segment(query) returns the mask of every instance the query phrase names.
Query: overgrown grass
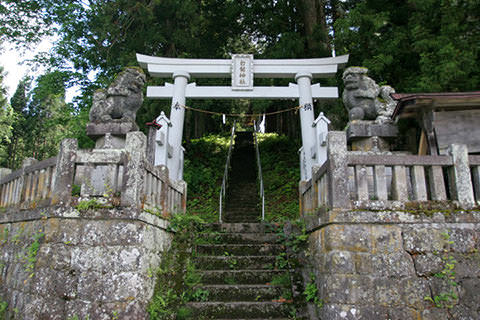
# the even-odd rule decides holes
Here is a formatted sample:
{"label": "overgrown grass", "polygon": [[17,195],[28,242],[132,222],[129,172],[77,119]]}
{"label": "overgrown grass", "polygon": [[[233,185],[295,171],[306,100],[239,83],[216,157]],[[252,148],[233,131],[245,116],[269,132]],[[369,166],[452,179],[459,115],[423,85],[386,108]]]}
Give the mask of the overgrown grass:
{"label": "overgrown grass", "polygon": [[276,222],[282,222],[286,220],[293,220],[297,218],[299,214],[298,189],[298,183],[300,178],[298,154],[299,142],[284,136],[272,133],[258,135],[259,146],[261,157],[264,183],[266,207],[265,213],[267,221]]}
{"label": "overgrown grass", "polygon": [[198,139],[191,140],[189,144],[185,146],[187,151],[185,155],[184,174],[184,178],[188,185],[188,204],[187,208],[190,213],[199,215],[206,221],[215,221],[218,217],[218,200],[230,138],[230,135],[209,135]]}

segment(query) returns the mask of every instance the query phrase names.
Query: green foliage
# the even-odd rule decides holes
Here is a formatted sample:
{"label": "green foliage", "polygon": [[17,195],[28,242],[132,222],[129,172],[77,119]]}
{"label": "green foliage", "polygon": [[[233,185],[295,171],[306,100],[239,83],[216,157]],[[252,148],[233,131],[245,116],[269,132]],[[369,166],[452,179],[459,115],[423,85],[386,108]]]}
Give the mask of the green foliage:
{"label": "green foliage", "polygon": [[455,279],[455,268],[458,262],[455,259],[450,253],[450,247],[455,243],[450,239],[450,235],[447,231],[441,234],[444,241],[444,249],[441,258],[443,262],[443,269],[439,272],[433,275],[435,277],[443,280],[445,287],[443,291],[435,295],[429,296],[425,296],[423,300],[431,302],[434,306],[438,308],[442,308],[451,309],[454,305],[458,303],[458,296],[456,292],[456,288],[458,285]]}
{"label": "green foliage", "polygon": [[258,137],[262,166],[265,192],[266,210],[265,216],[267,221],[276,222],[282,222],[288,220],[294,220],[299,215],[298,194],[298,184],[299,178],[298,158],[297,154],[298,146],[297,142],[285,136],[269,133],[271,134],[259,134]]}
{"label": "green foliage", "polygon": [[184,179],[188,185],[188,210],[201,216],[205,221],[215,221],[218,217],[218,198],[221,186],[221,182],[223,177],[223,168],[225,164],[230,138],[229,136],[214,135],[210,135],[205,137],[191,140],[185,147],[188,151],[185,155],[184,174]]}
{"label": "green foliage", "polygon": [[310,282],[307,284],[303,293],[305,297],[306,302],[311,302],[315,304],[318,308],[322,308],[323,306],[323,302],[318,296],[318,289],[315,280],[315,276],[312,272],[310,275]]}
{"label": "green foliage", "polygon": [[6,319],[7,315],[8,307],[8,303],[4,301],[0,301],[0,319]]}
{"label": "green foliage", "polygon": [[203,221],[199,216],[186,214],[178,214],[171,217],[169,229],[175,233],[170,250],[163,254],[160,267],[156,270],[157,280],[154,295],[147,308],[151,320],[160,319],[188,319],[192,315],[191,310],[184,306],[187,301],[204,301],[208,298],[209,292],[199,287],[201,283],[201,276],[195,268],[191,252],[199,231],[202,227]]}
{"label": "green foliage", "polygon": [[478,44],[480,39],[479,20],[480,5],[478,1],[409,0],[405,1],[346,1],[354,5],[335,24],[335,45],[337,53],[350,53],[350,64],[361,65],[369,68],[371,76],[378,82],[386,82],[392,84],[398,91],[407,92],[469,91],[477,89],[480,83],[480,67],[478,63],[480,51]]}
{"label": "green foliage", "polygon": [[44,233],[42,232],[37,232],[33,237],[33,242],[27,247],[24,258],[23,257],[24,262],[24,266],[25,270],[29,273],[31,278],[34,274],[35,264],[37,260],[37,254],[40,247],[40,242],[43,237],[44,237]]}
{"label": "green foliage", "polygon": [[76,204],[76,209],[80,211],[80,212],[84,212],[89,210],[94,209],[104,208],[104,205],[100,203],[97,199],[93,198],[92,199],[79,201],[77,205]]}

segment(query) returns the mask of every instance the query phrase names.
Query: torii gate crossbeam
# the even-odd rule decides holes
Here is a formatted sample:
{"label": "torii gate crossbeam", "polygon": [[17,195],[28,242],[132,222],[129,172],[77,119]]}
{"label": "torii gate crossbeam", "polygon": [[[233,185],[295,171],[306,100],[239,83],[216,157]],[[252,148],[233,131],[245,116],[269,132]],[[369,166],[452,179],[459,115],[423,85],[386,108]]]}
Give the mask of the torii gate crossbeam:
{"label": "torii gate crossbeam", "polygon": [[[327,99],[338,98],[338,89],[334,87],[322,87],[318,84],[311,85],[312,79],[334,77],[339,67],[343,67],[348,61],[348,55],[328,58],[306,59],[253,59],[253,55],[242,54],[238,55],[232,55],[232,59],[186,59],[157,57],[137,54],[137,60],[142,68],[146,68],[153,77],[173,78],[174,84],[167,83],[163,86],[151,86],[147,88],[147,97],[155,99],[172,98],[172,105],[170,117],[171,125],[171,131],[167,138],[163,138],[157,133],[156,141],[163,141],[163,145],[171,148],[171,157],[167,159],[170,177],[175,180],[181,180],[183,155],[181,146],[185,109],[178,106],[184,106],[187,98],[200,99],[205,98],[228,99],[244,98],[257,99],[288,99],[295,98],[299,99],[302,136],[301,162],[302,180],[310,180],[312,166],[322,161],[318,148],[320,139],[317,135],[314,118],[313,99]],[[253,87],[254,78],[294,78],[297,83],[282,87]],[[187,83],[192,76],[198,78],[232,78],[232,87],[218,86],[198,86],[194,83]],[[167,163],[157,162],[157,155],[155,161],[155,165]],[[165,120],[164,116],[159,116],[157,120]]]}

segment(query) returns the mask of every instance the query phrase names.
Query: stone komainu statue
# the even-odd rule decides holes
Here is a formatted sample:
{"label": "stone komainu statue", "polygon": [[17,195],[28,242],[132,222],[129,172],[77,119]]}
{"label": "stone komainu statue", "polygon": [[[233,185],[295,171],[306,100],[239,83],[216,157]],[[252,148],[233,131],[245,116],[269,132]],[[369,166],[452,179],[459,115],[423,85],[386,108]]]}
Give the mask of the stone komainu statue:
{"label": "stone komainu statue", "polygon": [[348,67],[343,74],[343,79],[345,87],[343,94],[343,102],[349,113],[349,120],[374,120],[379,123],[391,122],[391,116],[393,113],[396,103],[390,95],[396,91],[390,86],[385,86],[379,87],[372,79],[367,76],[368,69],[360,67]]}
{"label": "stone komainu statue", "polygon": [[121,122],[135,122],[137,110],[140,108],[143,102],[143,87],[146,81],[146,77],[143,71],[138,68],[127,68],[120,73],[109,87],[105,91],[104,89],[98,90],[94,93],[92,107],[89,114],[90,121],[96,123],[116,121]]}

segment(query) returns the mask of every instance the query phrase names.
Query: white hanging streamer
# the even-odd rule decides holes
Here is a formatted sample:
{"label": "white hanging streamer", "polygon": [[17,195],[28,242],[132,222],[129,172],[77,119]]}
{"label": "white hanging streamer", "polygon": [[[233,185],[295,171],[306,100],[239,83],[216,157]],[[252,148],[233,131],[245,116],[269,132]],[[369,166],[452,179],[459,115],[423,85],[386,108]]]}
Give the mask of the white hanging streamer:
{"label": "white hanging streamer", "polygon": [[222,118],[224,126],[226,123],[226,115],[224,114],[222,114]]}

